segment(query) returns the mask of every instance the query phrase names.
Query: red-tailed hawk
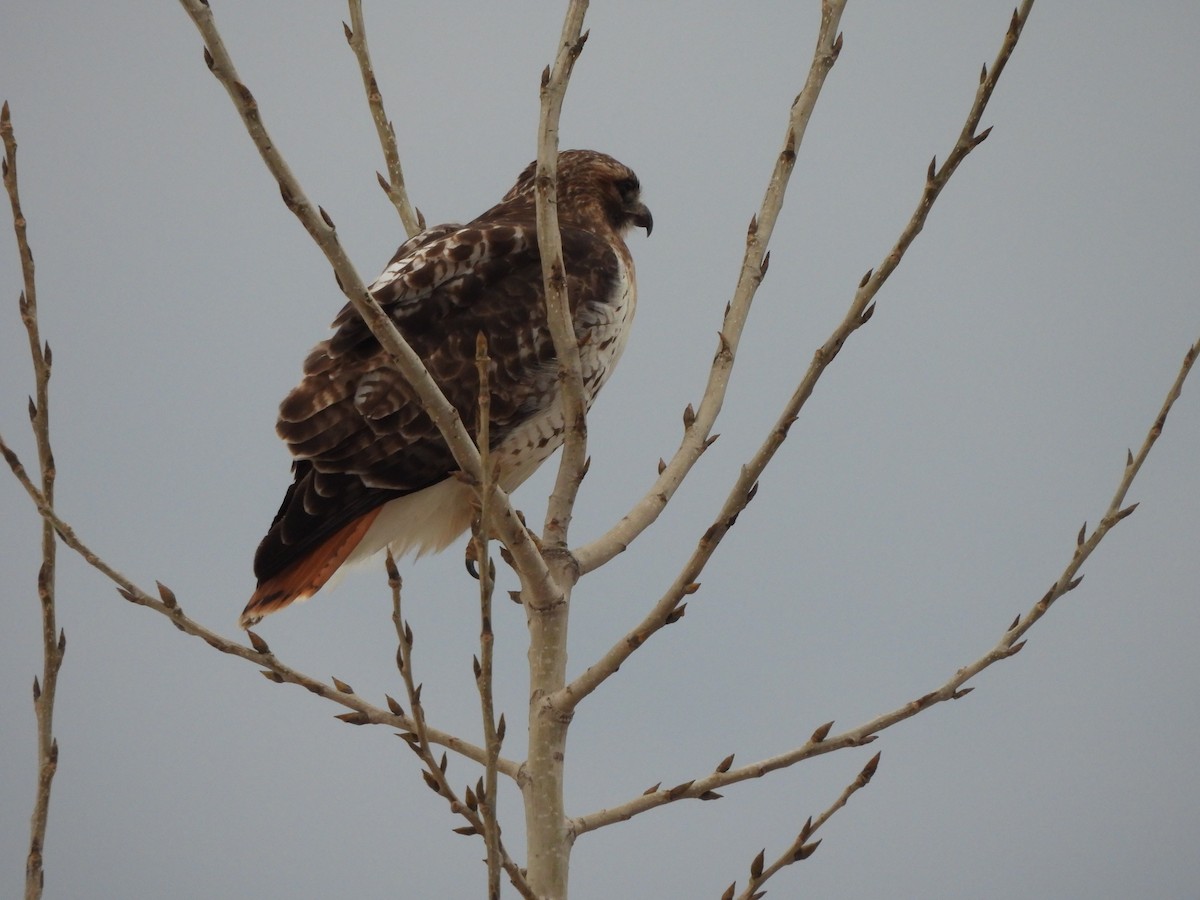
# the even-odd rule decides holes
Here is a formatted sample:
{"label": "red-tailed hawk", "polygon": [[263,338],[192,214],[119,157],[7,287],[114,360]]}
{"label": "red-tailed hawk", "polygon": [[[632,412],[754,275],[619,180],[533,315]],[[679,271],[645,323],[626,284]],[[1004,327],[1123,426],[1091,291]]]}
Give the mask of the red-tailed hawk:
{"label": "red-tailed hawk", "polygon": [[[459,467],[406,381],[351,306],[345,306],[333,322],[334,336],[316,346],[305,361],[303,380],[282,402],[276,429],[294,456],[293,482],[253,561],[259,585],[241,615],[242,627],[319,590],[337,570],[389,547],[395,555],[443,550],[470,526],[472,489],[453,476]],[[490,354],[491,440],[500,486],[511,492],[562,443],[564,422],[556,356],[548,327],[536,229],[534,164],[529,165],[500,203],[466,225],[446,224],[431,228],[405,242],[369,289],[422,360],[465,423],[476,421],[478,384],[474,358],[477,333],[486,335]],[[558,211],[572,320],[580,348],[585,397],[588,407],[620,357],[636,305],[634,265],[622,235],[634,226],[653,228],[635,173],[614,159],[597,151],[563,151],[558,158]]]}

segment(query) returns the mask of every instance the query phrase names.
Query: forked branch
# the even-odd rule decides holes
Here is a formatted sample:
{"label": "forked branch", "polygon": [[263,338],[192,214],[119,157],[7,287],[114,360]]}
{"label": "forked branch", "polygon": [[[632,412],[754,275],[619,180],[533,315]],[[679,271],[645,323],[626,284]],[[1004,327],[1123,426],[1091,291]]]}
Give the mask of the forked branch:
{"label": "forked branch", "polygon": [[[1033,3],[1028,0],[1013,17],[990,74],[983,79],[959,137],[941,169],[929,168],[920,200],[897,241],[881,263],[861,279],[844,318],[820,348],[755,455],[742,468],[722,506],[677,577],[644,619],[565,689],[561,702],[570,710],[614,672],[652,634],[681,616],[683,598],[697,589],[699,576],[721,541],[758,490],[758,480],[775,455],[820,378],[850,336],[871,319],[875,297],[925,223],[938,196],[959,164],[989,133],[974,133],[998,78],[1013,50]],[[669,494],[653,497],[649,495],[607,536],[577,552],[583,570],[597,560],[603,560],[611,548],[604,545],[613,535],[649,524],[669,499]],[[731,367],[734,347],[723,342],[713,370],[724,356]],[[763,228],[751,227],[750,246]],[[725,318],[727,327],[737,303],[737,296]],[[819,69],[820,39],[813,70]],[[694,418],[699,424],[705,402]],[[669,463],[657,483],[672,469]],[[714,384],[711,378],[705,401]]]}
{"label": "forked branch", "polygon": [[[745,889],[736,895],[736,900],[754,900],[765,894],[759,890],[769,879],[785,867],[809,858],[820,844],[821,840],[811,840],[812,836],[839,810],[845,806],[851,796],[869,783],[877,769],[881,754],[876,752],[856,777],[842,792],[836,801],[814,820],[811,816],[802,827],[799,833],[786,850],[769,865],[765,865],[765,850],[760,852],[751,863],[749,880]],[[736,882],[729,885],[721,900],[734,900],[736,887]]]}

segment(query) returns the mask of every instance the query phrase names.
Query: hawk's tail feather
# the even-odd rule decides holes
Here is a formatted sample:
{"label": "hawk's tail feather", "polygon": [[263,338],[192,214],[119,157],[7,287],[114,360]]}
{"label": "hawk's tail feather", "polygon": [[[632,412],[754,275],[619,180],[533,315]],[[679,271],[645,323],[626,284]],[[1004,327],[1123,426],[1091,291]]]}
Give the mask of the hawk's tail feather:
{"label": "hawk's tail feather", "polygon": [[274,575],[260,582],[241,615],[238,623],[245,630],[267,615],[286,607],[295,601],[307,599],[318,591],[343,564],[359,544],[382,509],[377,507],[346,525],[308,554]]}

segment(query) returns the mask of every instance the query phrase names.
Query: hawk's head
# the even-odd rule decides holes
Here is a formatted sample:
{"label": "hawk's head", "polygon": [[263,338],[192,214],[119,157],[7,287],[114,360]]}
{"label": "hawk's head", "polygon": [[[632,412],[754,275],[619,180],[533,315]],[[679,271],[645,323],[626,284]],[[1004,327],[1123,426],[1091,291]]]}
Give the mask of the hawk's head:
{"label": "hawk's head", "polygon": [[[652,215],[640,198],[640,183],[635,173],[617,160],[600,152],[588,150],[569,150],[560,152],[558,158],[558,212],[560,223],[594,230],[598,227],[607,228],[621,234],[633,227],[643,227],[650,235],[653,225]],[[534,203],[536,162],[530,163],[504,198],[505,203],[518,202]]]}

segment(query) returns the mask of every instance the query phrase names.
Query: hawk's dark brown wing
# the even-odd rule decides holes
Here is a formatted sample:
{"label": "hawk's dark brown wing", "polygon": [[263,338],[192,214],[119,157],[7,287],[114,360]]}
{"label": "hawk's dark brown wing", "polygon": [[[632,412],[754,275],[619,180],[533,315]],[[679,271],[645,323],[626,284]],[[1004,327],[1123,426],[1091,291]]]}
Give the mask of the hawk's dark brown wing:
{"label": "hawk's dark brown wing", "polygon": [[[441,482],[458,468],[448,448],[408,384],[354,310],[347,306],[335,321],[336,333],[309,353],[302,381],[281,404],[277,430],[295,457],[294,480],[255,557],[255,573],[261,583],[271,580],[381,504]],[[491,431],[493,444],[551,403],[557,378],[553,344],[546,322],[541,271],[534,230],[526,225],[474,225],[421,245],[417,253],[390,265],[396,276],[374,287],[374,293],[472,432],[476,417],[478,383],[474,362],[476,334],[486,335],[490,355]],[[564,255],[573,310],[605,302],[617,275],[617,259],[609,245],[581,229],[563,229]]]}

